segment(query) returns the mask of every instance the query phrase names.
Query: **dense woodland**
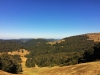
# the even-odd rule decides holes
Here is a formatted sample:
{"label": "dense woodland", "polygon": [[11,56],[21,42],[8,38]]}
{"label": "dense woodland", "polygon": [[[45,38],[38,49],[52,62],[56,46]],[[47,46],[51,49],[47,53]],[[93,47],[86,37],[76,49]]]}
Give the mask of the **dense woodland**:
{"label": "dense woodland", "polygon": [[[49,66],[49,67],[56,66],[62,66],[67,65],[76,64],[80,63],[79,58],[81,61],[81,57],[83,57],[84,52],[88,50],[91,50],[94,44],[94,41],[90,40],[86,40],[89,38],[85,35],[81,35],[79,36],[73,36],[68,38],[64,38],[65,41],[61,42],[62,43],[57,43],[53,45],[44,43],[43,41],[43,43],[39,42],[33,46],[31,47],[32,46],[28,47],[26,46],[28,49],[29,50],[31,51],[29,55],[26,55],[27,59],[28,58],[26,62],[26,66],[27,66],[31,67],[30,66],[32,64],[32,68],[33,67],[36,65],[33,65],[34,64],[36,64],[40,67]],[[29,62],[33,62],[34,63],[29,64],[28,64]]]}
{"label": "dense woodland", "polygon": [[21,44],[19,44],[15,42],[12,40],[0,40],[0,52],[5,52],[17,50],[21,48]]}
{"label": "dense woodland", "polygon": [[[21,48],[27,49],[31,53],[25,56],[29,59],[26,60],[26,67],[35,67],[35,65],[39,65],[37,66],[42,67],[48,66],[46,67],[61,66],[70,65],[74,64],[78,64],[80,63],[92,61],[99,60],[100,56],[99,57],[100,50],[99,52],[100,47],[100,43],[95,42],[92,40],[86,40],[89,38],[85,35],[77,35],[79,36],[74,36],[65,38],[62,40],[66,40],[59,43],[57,41],[56,44],[50,45],[52,44],[47,44],[48,41],[54,41],[54,39],[27,39],[21,40],[23,39],[17,40],[0,40],[0,51],[2,52],[6,51],[10,51],[17,50]],[[20,62],[21,64],[21,62],[20,58],[16,58],[16,59],[20,60],[15,62]],[[17,57],[16,55],[15,57]]]}

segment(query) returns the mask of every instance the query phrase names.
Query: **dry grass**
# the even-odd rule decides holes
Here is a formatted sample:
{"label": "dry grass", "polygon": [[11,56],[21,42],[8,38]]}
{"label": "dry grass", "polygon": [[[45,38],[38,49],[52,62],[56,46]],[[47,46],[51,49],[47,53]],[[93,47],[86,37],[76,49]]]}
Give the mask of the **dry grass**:
{"label": "dry grass", "polygon": [[100,42],[100,33],[94,33],[90,34],[85,34],[90,38],[87,40],[94,40],[94,42]]}
{"label": "dry grass", "polygon": [[9,73],[5,72],[1,70],[0,71],[0,75],[12,75]]}
{"label": "dry grass", "polygon": [[92,63],[87,63],[75,65],[68,66],[62,67],[49,68],[44,71],[39,72],[39,75],[99,75],[100,73],[100,62],[90,62]]}
{"label": "dry grass", "polygon": [[52,45],[58,43],[60,43],[66,40],[56,40],[58,41],[49,42],[46,44],[51,44]]}
{"label": "dry grass", "polygon": [[[10,73],[0,70],[0,75],[24,75],[22,74],[14,74]],[[26,74],[25,73],[25,75],[26,75]]]}
{"label": "dry grass", "polygon": [[[23,57],[27,54],[29,54],[29,52],[28,51],[24,49],[20,49],[19,51],[17,50],[12,52],[8,52],[8,54],[15,55],[21,55],[19,56]],[[23,52],[22,53],[22,51],[23,51]]]}
{"label": "dry grass", "polygon": [[23,75],[100,75],[100,62],[99,61],[97,62],[93,62],[80,64],[68,66],[60,67],[50,67],[52,68],[48,67],[36,68],[25,68],[24,66],[24,70]]}

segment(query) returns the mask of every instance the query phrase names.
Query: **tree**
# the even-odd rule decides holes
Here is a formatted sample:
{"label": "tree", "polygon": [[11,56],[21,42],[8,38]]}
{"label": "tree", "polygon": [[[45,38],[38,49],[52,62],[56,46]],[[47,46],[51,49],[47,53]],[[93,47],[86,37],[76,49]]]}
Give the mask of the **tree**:
{"label": "tree", "polygon": [[21,64],[16,61],[15,60],[13,57],[13,56],[6,54],[2,54],[0,57],[0,69],[5,71],[8,72],[13,73],[17,73],[22,72],[22,68]]}
{"label": "tree", "polygon": [[35,67],[35,63],[33,59],[32,58],[28,58],[26,61],[25,65],[27,66],[25,67],[32,68],[30,67]]}
{"label": "tree", "polygon": [[93,57],[94,53],[94,50],[92,49],[88,50],[86,50],[83,55],[84,58],[86,62],[88,61],[89,62],[94,60],[94,55]]}
{"label": "tree", "polygon": [[98,43],[94,45],[91,49],[87,50],[83,53],[83,57],[79,59],[79,62],[88,62],[98,60],[100,60],[100,43]]}
{"label": "tree", "polygon": [[100,59],[100,43],[96,44],[95,44],[93,48],[94,50],[94,58],[96,59]]}

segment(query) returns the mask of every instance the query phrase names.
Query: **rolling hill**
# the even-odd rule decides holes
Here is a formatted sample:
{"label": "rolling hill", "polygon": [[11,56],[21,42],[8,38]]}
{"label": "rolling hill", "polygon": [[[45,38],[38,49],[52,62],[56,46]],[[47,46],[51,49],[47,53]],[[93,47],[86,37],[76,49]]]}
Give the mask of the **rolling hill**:
{"label": "rolling hill", "polygon": [[92,63],[87,63],[75,65],[67,66],[63,67],[59,67],[51,68],[52,69],[49,68],[44,71],[40,72],[39,75],[99,75],[100,73],[100,62],[90,62]]}
{"label": "rolling hill", "polygon": [[[73,36],[67,37],[65,38],[70,38],[71,37],[83,35],[88,37],[87,41],[88,40],[93,40],[95,42],[100,42],[100,33],[88,33],[86,34],[75,35]],[[56,44],[57,41],[59,43],[66,40],[63,39],[61,40],[54,41],[52,42],[48,42],[48,44]]]}
{"label": "rolling hill", "polygon": [[[9,52],[7,53],[13,55],[19,54],[21,57],[22,61],[22,65],[23,71],[21,75],[91,75],[89,74],[95,75],[99,75],[100,73],[98,68],[100,67],[100,62],[92,62],[88,63],[78,64],[79,62],[80,57],[82,59],[80,60],[85,60],[86,63],[86,59],[84,58],[84,54],[86,50],[87,52],[86,56],[90,58],[93,53],[93,46],[99,42],[100,42],[100,33],[89,33],[87,34],[77,35],[64,38],[60,40],[56,40],[56,41],[53,39],[50,40],[46,39],[32,39],[26,40],[23,42],[24,40],[0,40],[0,48],[3,53],[3,49]],[[7,73],[8,72],[0,71],[3,75],[6,75]],[[26,68],[26,61],[31,63],[27,63],[27,66]],[[8,73],[8,75],[13,75],[9,73]],[[29,65],[30,67],[31,68],[27,68]],[[94,53],[100,53],[98,52],[94,51],[96,52]],[[61,66],[63,67],[58,67]],[[18,73],[17,75],[19,75]],[[15,47],[17,48],[14,48]],[[25,50],[26,49],[28,50]]]}

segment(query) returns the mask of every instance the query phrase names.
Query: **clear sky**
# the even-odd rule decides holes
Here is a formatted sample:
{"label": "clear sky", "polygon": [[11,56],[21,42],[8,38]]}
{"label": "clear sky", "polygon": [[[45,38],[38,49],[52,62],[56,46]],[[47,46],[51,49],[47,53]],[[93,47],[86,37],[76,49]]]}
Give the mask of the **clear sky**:
{"label": "clear sky", "polygon": [[0,38],[4,39],[8,39],[8,38],[12,39],[21,38],[64,38],[69,36],[81,34],[88,33],[100,32],[100,0],[0,0]]}

